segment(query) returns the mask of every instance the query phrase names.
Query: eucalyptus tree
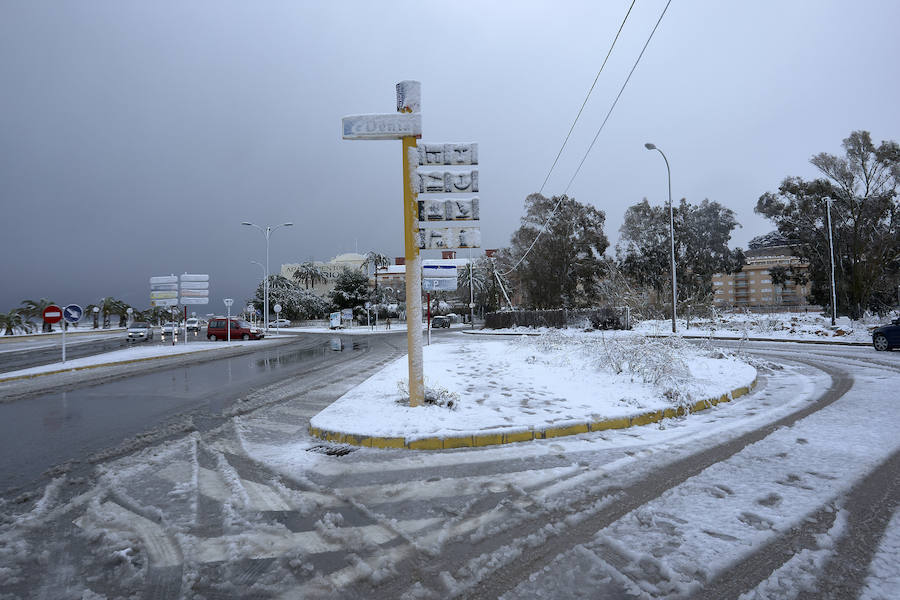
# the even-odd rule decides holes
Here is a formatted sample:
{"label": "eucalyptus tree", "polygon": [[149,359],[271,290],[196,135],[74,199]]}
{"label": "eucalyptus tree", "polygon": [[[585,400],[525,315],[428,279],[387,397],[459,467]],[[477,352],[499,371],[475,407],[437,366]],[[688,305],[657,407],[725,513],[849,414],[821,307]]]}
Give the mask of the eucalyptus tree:
{"label": "eucalyptus tree", "polygon": [[812,180],[795,177],[786,177],[776,192],[767,192],[759,198],[755,210],[772,221],[797,255],[808,262],[811,285],[810,301],[825,306],[831,304],[831,246],[829,239],[826,198],[830,198],[837,307],[839,312],[858,318],[866,309],[881,310],[893,304],[900,279],[900,205],[897,194],[900,183],[900,145],[894,141],[883,141],[876,147],[868,131],[854,131],[843,142],[843,155],[820,153],[809,159],[824,177]]}

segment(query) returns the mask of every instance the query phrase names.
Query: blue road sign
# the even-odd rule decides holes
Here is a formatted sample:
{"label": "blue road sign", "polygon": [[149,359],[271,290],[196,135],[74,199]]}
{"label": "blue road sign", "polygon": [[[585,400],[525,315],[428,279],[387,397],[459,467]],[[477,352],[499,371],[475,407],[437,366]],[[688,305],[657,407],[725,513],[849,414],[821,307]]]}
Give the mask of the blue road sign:
{"label": "blue road sign", "polygon": [[63,309],[63,317],[65,321],[71,324],[77,323],[81,318],[83,314],[83,308],[76,304],[70,304]]}

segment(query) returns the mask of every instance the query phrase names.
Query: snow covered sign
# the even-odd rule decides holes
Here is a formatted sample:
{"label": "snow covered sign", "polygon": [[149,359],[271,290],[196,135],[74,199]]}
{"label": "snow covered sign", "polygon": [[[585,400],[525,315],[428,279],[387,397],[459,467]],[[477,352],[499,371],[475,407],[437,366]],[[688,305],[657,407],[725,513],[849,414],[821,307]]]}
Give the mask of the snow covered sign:
{"label": "snow covered sign", "polygon": [[479,198],[475,197],[471,199],[456,200],[448,199],[418,200],[419,222],[442,221],[467,221],[480,219],[479,208]]}
{"label": "snow covered sign", "polygon": [[423,284],[422,286],[424,291],[456,291],[457,287],[457,266],[454,264],[425,264],[423,267]]}
{"label": "snow covered sign", "polygon": [[416,148],[417,154],[417,162],[419,166],[438,165],[478,165],[478,143],[444,143],[440,144],[426,143]]}
{"label": "snow covered sign", "polygon": [[421,113],[401,113],[397,114],[390,113],[386,114],[353,115],[342,118],[343,139],[356,140],[388,140],[401,139],[405,137],[411,137],[420,138],[422,133]]}
{"label": "snow covered sign", "polygon": [[481,244],[480,228],[476,227],[461,227],[457,228],[451,227],[449,228],[420,228],[418,234],[418,245],[420,249],[441,249],[466,248],[479,248]]}
{"label": "snow covered sign", "polygon": [[[448,171],[417,172],[413,174],[413,185],[417,193],[473,193],[478,192],[478,169],[458,172]],[[410,156],[414,153],[416,149],[411,149]]]}

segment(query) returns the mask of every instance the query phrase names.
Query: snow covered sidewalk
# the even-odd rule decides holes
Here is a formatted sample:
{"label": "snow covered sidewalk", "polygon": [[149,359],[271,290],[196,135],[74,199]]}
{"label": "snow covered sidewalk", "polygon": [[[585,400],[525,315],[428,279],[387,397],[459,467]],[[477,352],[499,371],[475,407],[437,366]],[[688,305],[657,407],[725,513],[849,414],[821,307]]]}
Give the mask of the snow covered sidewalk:
{"label": "snow covered sidewalk", "polygon": [[371,446],[428,449],[489,445],[646,424],[683,414],[747,392],[757,378],[754,367],[716,351],[699,349],[678,339],[618,338],[569,330],[547,333],[537,338],[521,338],[492,341],[455,340],[425,347],[426,400],[435,402],[414,408],[408,406],[405,393],[407,358],[398,359],[311,419],[311,434],[328,440]]}

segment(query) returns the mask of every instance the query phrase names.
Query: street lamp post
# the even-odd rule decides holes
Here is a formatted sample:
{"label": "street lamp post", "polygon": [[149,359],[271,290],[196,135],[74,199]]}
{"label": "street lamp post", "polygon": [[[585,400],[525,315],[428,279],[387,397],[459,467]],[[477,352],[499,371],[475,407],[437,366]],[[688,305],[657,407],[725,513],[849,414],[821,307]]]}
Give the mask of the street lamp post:
{"label": "street lamp post", "polygon": [[833,201],[832,197],[824,197],[823,200],[826,204],[826,209],[828,234],[830,253],[831,282],[832,300],[832,311],[831,324],[834,328],[836,324],[836,293],[834,271],[834,256],[831,219],[830,214],[830,208]]}
{"label": "street lamp post", "polygon": [[645,148],[658,151],[662,156],[665,162],[667,168],[668,182],[668,196],[670,223],[670,262],[672,282],[672,332],[676,334],[676,306],[677,292],[675,258],[674,233],[674,211],[672,202],[671,187],[671,173],[668,161],[664,153],[652,143],[645,143]]}
{"label": "street lamp post", "polygon": [[266,240],[266,258],[264,284],[264,307],[265,331],[268,332],[269,314],[269,241],[271,233],[280,227],[284,227],[293,226],[292,222],[283,223],[274,227],[268,225],[264,229],[258,225],[248,222],[241,222],[242,225],[255,227],[262,232]]}

